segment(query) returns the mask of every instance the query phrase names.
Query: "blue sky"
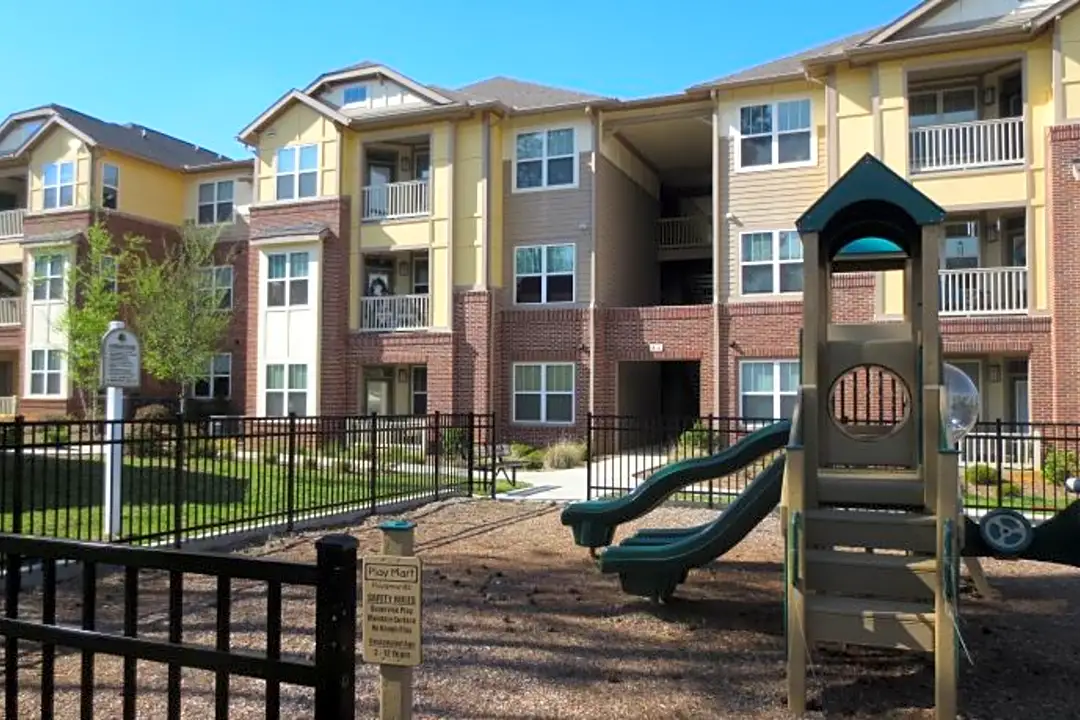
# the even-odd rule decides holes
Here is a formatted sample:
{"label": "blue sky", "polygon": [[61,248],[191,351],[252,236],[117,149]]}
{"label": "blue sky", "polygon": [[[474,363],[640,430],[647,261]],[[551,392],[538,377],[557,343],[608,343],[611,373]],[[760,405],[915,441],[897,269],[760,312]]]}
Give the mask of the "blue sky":
{"label": "blue sky", "polygon": [[[828,0],[829,10],[804,0],[739,3],[722,0],[583,0],[536,5],[505,0],[411,0],[406,3],[328,3],[275,0],[178,0],[155,2],[130,0],[19,2],[21,32],[5,34],[6,72],[0,74],[0,115],[55,101],[113,122],[139,122],[235,157],[246,156],[235,134],[290,87],[302,87],[319,73],[366,59],[383,62],[423,83],[455,87],[495,74],[621,97],[636,97],[680,91],[687,86],[888,21],[915,4],[915,0]],[[318,7],[338,7],[337,14],[320,18],[309,12]]]}

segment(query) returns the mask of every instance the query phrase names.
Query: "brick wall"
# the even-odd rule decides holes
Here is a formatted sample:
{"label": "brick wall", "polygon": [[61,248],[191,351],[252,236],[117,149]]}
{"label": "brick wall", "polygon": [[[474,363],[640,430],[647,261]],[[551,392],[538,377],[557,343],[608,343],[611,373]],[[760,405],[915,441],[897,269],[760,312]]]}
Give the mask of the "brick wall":
{"label": "brick wall", "polygon": [[[1080,182],[1072,177],[1072,163],[1080,157],[1080,124],[1052,127],[1049,132],[1048,189],[1050,211],[1049,274],[1049,302],[1053,320],[1051,334],[1050,373],[1040,373],[1053,391],[1050,398],[1044,390],[1042,400],[1051,400],[1051,417],[1040,418],[1061,421],[1080,421],[1080,364],[1077,360],[1077,349],[1080,345],[1080,314],[1077,307],[1077,279],[1080,275],[1080,254],[1073,245],[1080,236]],[[1031,367],[1032,410],[1043,411],[1044,406],[1036,400],[1035,392],[1041,390]]]}
{"label": "brick wall", "polygon": [[365,412],[366,408],[361,407],[358,401],[362,388],[360,384],[364,366],[385,365],[425,365],[427,369],[428,395],[428,413],[439,412],[466,411],[470,408],[456,408],[453,390],[455,373],[454,360],[454,335],[445,332],[437,333],[418,332],[414,333],[356,333],[350,338],[348,359],[349,381],[335,389],[340,393],[349,395],[351,403],[350,413]]}
{"label": "brick wall", "polygon": [[[458,412],[486,412],[493,400],[491,393],[492,362],[495,351],[492,324],[494,298],[492,293],[484,291],[455,292],[453,314],[453,366],[452,379],[453,411]],[[429,369],[428,381],[430,386],[432,377]]]}

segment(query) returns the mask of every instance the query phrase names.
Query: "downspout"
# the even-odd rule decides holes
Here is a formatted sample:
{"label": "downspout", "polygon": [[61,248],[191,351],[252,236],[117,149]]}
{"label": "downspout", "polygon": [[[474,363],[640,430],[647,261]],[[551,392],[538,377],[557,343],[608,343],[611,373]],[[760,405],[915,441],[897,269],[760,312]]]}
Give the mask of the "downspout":
{"label": "downspout", "polygon": [[596,346],[597,324],[596,320],[597,308],[596,296],[597,290],[597,224],[597,176],[602,128],[600,114],[590,106],[586,106],[585,113],[591,117],[592,137],[592,149],[591,168],[593,174],[590,197],[590,217],[589,228],[591,241],[590,246],[590,298],[588,314],[588,349],[589,387],[588,412],[594,415],[596,411],[596,371],[597,357]]}
{"label": "downspout", "polygon": [[492,279],[491,262],[491,230],[492,186],[491,179],[492,167],[490,113],[484,112],[481,119],[482,143],[482,181],[483,185],[481,234],[482,250],[481,260],[483,267],[480,274],[481,285],[485,293],[487,308],[487,350],[484,361],[485,377],[484,395],[485,399],[483,412],[492,412],[494,408],[494,388],[492,374],[494,366],[493,357],[495,353],[495,317],[493,297],[491,290]]}
{"label": "downspout", "polygon": [[[719,179],[722,159],[720,136],[720,116],[717,90],[713,89],[710,93],[712,108],[712,159],[711,168],[712,222],[713,316],[713,371],[714,377],[712,393],[713,414],[722,415],[720,404],[721,393],[720,388],[722,351],[720,346],[722,337],[720,330],[722,294],[723,252],[722,254],[723,240],[728,222],[722,211],[722,199]],[[720,230],[723,222],[724,231]]]}

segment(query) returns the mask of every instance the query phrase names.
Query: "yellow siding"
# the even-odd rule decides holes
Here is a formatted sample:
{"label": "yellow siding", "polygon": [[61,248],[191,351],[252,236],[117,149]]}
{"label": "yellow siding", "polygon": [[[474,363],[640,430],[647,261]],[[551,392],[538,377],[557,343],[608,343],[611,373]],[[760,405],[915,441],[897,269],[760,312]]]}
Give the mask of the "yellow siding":
{"label": "yellow siding", "polygon": [[[839,172],[842,174],[867,152],[873,152],[873,135],[874,131],[871,70],[866,68],[858,68],[838,73],[836,80],[838,100],[837,112],[839,144]],[[853,142],[844,142],[849,138],[858,138]]]}
{"label": "yellow siding", "polygon": [[23,249],[21,245],[17,243],[9,243],[0,243],[0,264],[22,264],[23,260]]}
{"label": "yellow siding", "polygon": [[984,207],[1023,204],[1028,197],[1028,173],[1020,166],[1000,169],[976,170],[940,173],[917,174],[911,178],[913,185],[947,210],[958,208]]}
{"label": "yellow siding", "polygon": [[[95,176],[95,186],[100,196],[104,164],[114,165],[119,169],[118,204],[117,210],[124,213],[172,225],[180,225],[185,217],[184,211],[186,191],[184,178],[180,173],[125,155],[114,152],[104,151],[96,163]],[[102,198],[96,197],[93,202],[98,205]]]}
{"label": "yellow siding", "polygon": [[[359,136],[356,132],[347,130],[342,132],[342,162],[341,193],[350,198],[350,247],[349,274],[350,288],[362,288],[359,227],[362,208],[362,198],[360,178],[360,156],[361,150]],[[354,330],[359,327],[360,315],[361,292],[351,292],[348,303],[349,313],[349,327]]]}
{"label": "yellow siding", "polygon": [[319,146],[319,197],[339,196],[341,156],[341,133],[332,121],[303,104],[296,103],[280,114],[273,124],[265,129],[259,136],[257,153],[258,157],[256,172],[258,180],[257,201],[270,202],[276,198],[275,175],[275,157],[278,150],[288,145],[315,144]]}
{"label": "yellow siding", "polygon": [[78,138],[65,129],[57,127],[51,130],[30,152],[30,188],[28,208],[32,212],[39,212],[43,210],[44,199],[43,188],[43,166],[47,163],[72,161],[75,166],[75,208],[88,208],[91,201],[91,175],[92,159],[89,147]]}
{"label": "yellow siding", "polygon": [[509,181],[504,172],[504,163],[501,157],[501,149],[503,145],[503,123],[493,119],[490,137],[490,209],[489,237],[490,251],[490,281],[493,287],[500,288],[504,285],[503,265],[505,249],[504,242],[504,183]]}
{"label": "yellow siding", "polygon": [[1074,10],[1068,13],[1062,18],[1060,27],[1063,70],[1064,118],[1072,120],[1080,118],[1080,11]]}
{"label": "yellow siding", "polygon": [[456,146],[454,170],[454,217],[453,286],[471,288],[483,284],[478,272],[483,267],[482,254],[484,185],[482,181],[484,173],[483,160],[484,155],[482,124],[480,120],[458,123],[456,130]]}

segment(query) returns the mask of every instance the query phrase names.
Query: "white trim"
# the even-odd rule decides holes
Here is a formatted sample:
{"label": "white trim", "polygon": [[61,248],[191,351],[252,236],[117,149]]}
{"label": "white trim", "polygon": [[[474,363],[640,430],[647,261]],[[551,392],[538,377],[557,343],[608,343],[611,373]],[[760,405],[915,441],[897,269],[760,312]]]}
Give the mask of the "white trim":
{"label": "white trim", "polygon": [[[31,304],[41,304],[66,303],[69,266],[70,261],[69,253],[52,250],[48,251],[35,252],[30,256],[29,300]],[[63,265],[59,274],[55,275],[51,273],[51,262],[46,263],[45,273],[39,277],[37,273],[38,260],[42,258],[50,260],[55,257],[63,259]],[[51,290],[51,280],[61,279],[61,293],[59,297],[53,297]],[[34,297],[39,278],[46,289],[46,296],[41,298]]]}
{"label": "white trim", "polygon": [[[792,391],[782,391],[781,374],[781,365],[790,364],[799,365],[799,359],[784,359],[748,358],[739,360],[737,368],[738,381],[737,416],[744,419],[748,417],[744,412],[743,399],[748,396],[763,397],[771,397],[773,406],[773,416],[769,418],[752,418],[756,420],[775,420],[782,417],[781,409],[782,405],[781,401],[782,397],[798,397],[798,387]],[[771,365],[773,372],[773,389],[767,392],[763,391],[746,391],[743,384],[743,369],[746,365],[761,365]]]}
{"label": "white trim", "polygon": [[[299,199],[319,198],[321,194],[320,161],[321,153],[319,143],[303,143],[301,144],[290,144],[277,148],[274,153],[274,196],[277,201],[293,201]],[[315,189],[313,195],[300,196],[300,177],[309,174],[313,174],[315,178]],[[283,177],[291,177],[293,194],[290,198],[278,198],[278,180]],[[279,167],[280,154],[285,151],[292,151],[294,158],[294,169],[283,173]],[[315,150],[315,161],[313,169],[303,170],[300,163],[302,152],[310,147]]]}
{"label": "white trim", "polygon": [[[200,226],[207,226],[229,224],[234,223],[236,216],[236,205],[235,200],[236,182],[233,178],[207,181],[198,183],[196,190],[196,224]],[[201,221],[200,212],[203,207],[211,207],[213,214],[214,222],[206,223]],[[218,220],[218,207],[226,203],[230,205],[230,216],[228,220]],[[213,200],[209,202],[203,202],[201,198],[202,187],[211,186],[213,193]],[[231,186],[231,197],[227,200],[221,200],[221,187],[226,184]],[[276,174],[275,176],[275,194],[276,192]]]}
{"label": "white trim", "polygon": [[[510,396],[512,423],[539,426],[570,426],[574,424],[576,419],[577,387],[577,363],[573,361],[545,361],[541,362],[516,362],[511,364],[511,398]],[[522,391],[523,394],[539,394],[541,419],[537,420],[528,419],[522,420],[517,417],[516,397],[519,393],[516,387],[516,371],[517,367],[539,367],[541,384],[539,391]],[[551,421],[546,419],[547,413],[547,398],[549,394],[564,396],[569,394],[571,399],[571,415],[569,421]],[[569,392],[563,391],[548,391],[546,386],[547,378],[547,368],[557,366],[571,368],[571,388]]]}
{"label": "white trim", "polygon": [[[209,374],[204,378],[199,378],[207,383],[208,394],[200,394],[197,392],[198,380],[193,384],[192,388],[191,397],[198,399],[203,399],[212,400],[217,398],[213,393],[215,380],[223,377],[228,379],[228,384],[229,392],[223,397],[226,399],[231,399],[233,386],[233,356],[231,352],[214,353],[209,363]],[[221,357],[228,357],[228,367],[225,373],[216,372],[215,367],[215,361]]]}
{"label": "white trim", "polygon": [[[930,126],[959,123],[974,122],[980,120],[980,95],[977,85],[962,85],[920,89],[918,87],[909,90],[906,100],[907,110],[907,119],[909,130]],[[972,110],[974,114],[971,118],[960,120],[945,120],[944,115],[944,94],[950,92],[959,92],[966,91],[970,92],[973,100]],[[910,113],[913,106],[912,99],[924,95],[935,95],[935,114],[914,116]],[[926,118],[933,118],[932,122],[913,124],[911,121],[913,117]]]}
{"label": "white trim", "polygon": [[[323,240],[322,235],[309,234],[304,235],[289,235],[275,236],[257,239],[249,241],[249,245],[256,247],[272,247],[280,245],[309,245],[314,244],[320,246]],[[275,252],[271,250],[269,252]]]}
{"label": "white trim", "polygon": [[[288,250],[268,252],[264,254],[266,262],[266,276],[263,280],[261,290],[263,305],[268,312],[272,312],[293,309],[302,309],[312,307],[312,281],[311,270],[312,252],[307,249]],[[306,300],[302,303],[292,303],[291,282],[304,280],[306,284]],[[284,303],[279,305],[270,305],[269,300],[269,291],[271,283],[282,283],[284,287]],[[271,278],[269,274],[271,259],[276,256],[283,256],[285,260],[285,275],[279,278]],[[305,274],[293,276],[292,271],[292,260],[294,255],[306,255]]]}
{"label": "white trim", "polygon": [[[513,265],[513,305],[525,307],[570,305],[577,302],[577,287],[578,283],[577,272],[577,247],[575,242],[561,242],[557,243],[523,244],[514,247],[512,259]],[[569,247],[573,250],[573,267],[569,273],[549,273],[547,267],[547,251],[552,248]],[[554,276],[563,276],[568,274],[571,276],[572,284],[571,300],[562,301],[547,301],[547,278]],[[517,292],[517,280],[524,277],[539,277],[541,281],[541,300],[535,303],[525,302],[519,302]],[[517,256],[519,251],[527,249],[539,249],[541,253],[541,271],[537,273],[531,273],[520,275],[517,268]]]}
{"label": "white trim", "polygon": [[250,145],[251,135],[259,131],[262,126],[293,102],[299,102],[339,124],[347,126],[350,121],[348,117],[340,113],[330,106],[293,88],[261,114],[238,134],[238,139],[242,142]]}
{"label": "white trim", "polygon": [[373,65],[334,73],[321,76],[309,85],[304,92],[310,94],[315,92],[324,86],[347,80],[355,79],[384,77],[437,104],[443,105],[453,103],[451,99],[383,65]]}
{"label": "white trim", "polygon": [[[64,388],[67,374],[67,354],[62,348],[43,346],[29,346],[27,349],[26,398],[57,399],[64,399],[68,396]],[[44,352],[44,369],[35,371],[33,367],[33,355],[37,352]],[[48,379],[49,375],[56,375],[59,383],[59,391],[55,393],[48,393]],[[44,376],[43,383],[44,392],[36,393],[32,391],[34,375]],[[51,354],[56,354],[59,358],[59,367],[54,370],[48,369],[48,361]]]}
{"label": "white trim", "polygon": [[[114,191],[115,195],[115,206],[108,209],[119,210],[120,180],[120,167],[113,163],[102,162],[102,188],[101,203],[102,207],[108,207],[105,202],[105,191],[110,189]],[[106,168],[112,168],[115,172],[116,180],[114,185],[109,185],[106,180]]]}
{"label": "white trim", "polygon": [[[573,123],[565,125],[548,126],[516,130],[513,137],[512,186],[512,192],[519,193],[578,189],[580,182],[579,153],[579,145],[577,128]],[[524,135],[538,135],[542,136],[542,149],[540,157],[527,159],[521,162],[539,162],[541,166],[541,185],[534,187],[519,187],[517,170],[519,162],[517,148],[520,137]],[[548,164],[551,160],[570,159],[572,168],[572,182],[567,184],[553,185],[548,185]],[[568,154],[552,156],[548,155],[548,142],[549,134],[557,131],[570,131],[572,140],[572,151]]]}
{"label": "white trim", "polygon": [[[742,103],[736,108],[732,135],[735,143],[735,162],[734,173],[745,173],[813,167],[818,165],[817,130],[814,118],[814,102],[812,97],[797,96],[793,97]],[[771,155],[772,163],[744,167],[742,163],[742,127],[741,118],[743,109],[762,106],[769,107],[770,119]],[[809,103],[809,128],[802,130],[780,132],[777,128],[778,105],[802,102]],[[804,133],[809,131],[809,160],[779,163],[779,136],[786,134]],[[764,134],[747,136],[750,137],[764,137]]]}
{"label": "white trim", "polygon": [[[342,89],[342,108],[349,108],[367,104],[369,97],[368,87],[363,83],[358,82],[345,85]],[[358,89],[363,91],[363,98],[358,100],[350,101],[347,98],[348,91]]]}
{"label": "white trim", "polygon": [[[803,290],[793,291],[780,291],[780,284],[781,276],[780,271],[782,265],[803,265],[804,261],[802,257],[797,260],[780,260],[780,233],[793,233],[800,238],[800,250],[801,248],[801,238],[796,230],[748,230],[739,233],[736,261],[737,276],[736,285],[739,297],[757,300],[779,297],[788,298],[797,297],[803,295]],[[772,290],[768,292],[746,292],[743,286],[743,266],[772,266]],[[743,261],[743,241],[746,236],[767,234],[772,236],[771,258],[767,261]]]}
{"label": "white trim", "polygon": [[[69,211],[77,206],[77,161],[67,160],[41,164],[41,177],[42,211]],[[62,190],[65,186],[71,188],[71,204],[62,204]],[[51,188],[56,194],[56,205],[49,207],[46,203],[47,193]],[[56,184],[47,183],[47,173],[49,168],[55,168],[56,174]],[[71,179],[69,183],[63,182],[63,169],[66,165],[71,167]]]}
{"label": "white trim", "polygon": [[[262,406],[267,417],[287,417],[289,413],[289,396],[303,392],[304,398],[304,412],[297,417],[310,417],[315,414],[312,410],[311,396],[312,388],[313,363],[305,361],[297,362],[290,360],[275,361],[262,364]],[[280,393],[282,397],[282,406],[283,414],[270,416],[265,410],[267,403],[267,396],[271,393]],[[267,387],[268,368],[282,366],[283,374],[283,387],[271,389]],[[291,387],[290,380],[292,367],[305,367],[303,388]]]}

